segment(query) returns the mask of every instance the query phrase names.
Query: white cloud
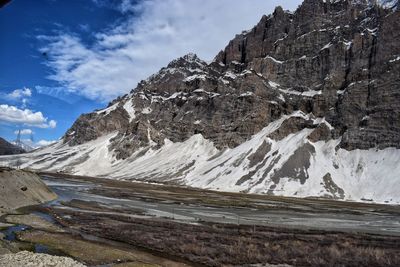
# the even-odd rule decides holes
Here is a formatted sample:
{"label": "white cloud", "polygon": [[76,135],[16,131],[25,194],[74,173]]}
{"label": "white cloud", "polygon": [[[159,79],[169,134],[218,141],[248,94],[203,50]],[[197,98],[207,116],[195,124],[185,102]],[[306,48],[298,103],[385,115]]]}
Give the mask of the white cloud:
{"label": "white cloud", "polygon": [[41,147],[50,145],[58,141],[41,140],[35,143],[36,148],[37,147]]}
{"label": "white cloud", "polygon": [[14,123],[27,125],[40,128],[56,128],[56,121],[52,120],[48,121],[48,120],[40,111],[34,112],[28,109],[20,109],[14,106],[10,106],[6,104],[2,104],[0,107],[0,121]]}
{"label": "white cloud", "polygon": [[48,124],[49,128],[56,128],[57,122],[54,120],[50,120]]}
{"label": "white cloud", "polygon": [[19,130],[14,131],[15,134],[18,134],[20,132],[21,135],[30,135],[34,133],[31,129],[23,129],[19,131]]}
{"label": "white cloud", "polygon": [[[54,71],[50,78],[59,82],[71,91],[96,100],[108,101],[131,90],[141,80],[156,72],[170,61],[189,52],[193,52],[199,55],[203,60],[210,60],[222,49],[227,45],[228,41],[243,30],[249,29],[259,21],[263,14],[272,13],[275,6],[281,5],[285,8],[294,10],[301,1],[255,0],[250,1],[234,0],[153,0],[142,1],[138,4],[133,4],[127,0],[123,0],[118,8],[127,17],[112,28],[95,34],[95,42],[89,46],[83,43],[79,36],[74,34],[63,34],[51,37],[39,37],[47,43],[41,50],[49,56],[48,64]],[[94,0],[94,2],[104,5],[104,1]]]}
{"label": "white cloud", "polygon": [[24,87],[23,89],[17,89],[8,94],[7,95],[8,98],[16,100],[27,97],[31,97],[32,93],[31,89],[29,88]]}
{"label": "white cloud", "polygon": [[[25,150],[30,151],[37,148],[50,145],[58,141],[48,140],[41,140],[37,142],[35,142],[30,139],[21,139],[22,145],[22,146]],[[14,144],[16,143],[14,142],[13,142]]]}
{"label": "white cloud", "polygon": [[29,88],[25,87],[21,89],[17,89],[9,93],[0,93],[0,97],[2,97],[5,99],[14,103],[18,103],[21,102],[21,108],[25,108],[27,105],[29,101],[29,99],[32,95],[32,90]]}

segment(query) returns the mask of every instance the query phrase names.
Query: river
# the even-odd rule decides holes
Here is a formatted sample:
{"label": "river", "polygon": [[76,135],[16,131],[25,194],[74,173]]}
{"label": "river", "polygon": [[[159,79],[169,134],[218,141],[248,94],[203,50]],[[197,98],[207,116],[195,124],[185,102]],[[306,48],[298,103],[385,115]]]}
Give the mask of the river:
{"label": "river", "polygon": [[[323,207],[324,203],[318,200],[311,200],[306,204],[293,202],[292,206],[296,206],[296,209],[288,208],[287,202],[281,203],[277,200],[261,199],[254,200],[258,206],[264,206],[273,208],[235,207],[212,205],[205,205],[201,203],[191,203],[172,201],[168,199],[155,200],[143,198],[143,194],[137,196],[133,193],[127,197],[111,197],[106,194],[110,187],[106,186],[102,182],[97,183],[95,179],[89,181],[74,179],[62,179],[43,175],[44,182],[60,197],[56,200],[46,205],[67,209],[77,209],[72,207],[66,207],[64,203],[75,199],[99,204],[108,208],[105,212],[128,216],[147,217],[145,216],[172,218],[177,221],[192,223],[201,221],[233,224],[279,226],[294,228],[304,228],[339,231],[368,233],[400,236],[400,213],[395,206],[391,212],[381,211],[373,206],[358,208],[351,203],[345,208],[337,208]],[[141,215],[129,214],[129,210],[142,211]],[[161,185],[159,190],[164,190]],[[93,213],[97,211],[86,211]],[[115,191],[115,186],[111,189]],[[150,190],[147,194],[151,194]]]}

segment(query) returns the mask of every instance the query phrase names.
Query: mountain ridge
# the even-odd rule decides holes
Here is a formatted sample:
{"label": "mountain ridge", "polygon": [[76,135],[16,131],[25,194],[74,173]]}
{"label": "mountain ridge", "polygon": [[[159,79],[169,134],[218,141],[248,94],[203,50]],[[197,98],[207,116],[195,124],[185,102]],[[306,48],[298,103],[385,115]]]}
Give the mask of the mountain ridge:
{"label": "mountain ridge", "polygon": [[10,155],[23,153],[27,152],[24,149],[11,143],[4,139],[0,137],[0,155]]}

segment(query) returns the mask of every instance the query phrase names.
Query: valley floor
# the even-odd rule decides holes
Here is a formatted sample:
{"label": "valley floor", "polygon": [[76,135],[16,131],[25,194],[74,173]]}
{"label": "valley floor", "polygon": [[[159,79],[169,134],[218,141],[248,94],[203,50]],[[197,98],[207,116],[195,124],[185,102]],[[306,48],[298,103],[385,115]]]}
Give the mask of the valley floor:
{"label": "valley floor", "polygon": [[[16,238],[19,242],[40,245],[53,254],[70,256],[77,260],[90,266],[109,264],[113,266],[210,266],[232,265],[249,266],[261,263],[298,266],[400,266],[400,206],[383,205],[314,199],[301,199],[232,193],[227,193],[171,186],[129,182],[49,173],[42,173],[45,182],[60,198],[46,205],[24,210],[23,214],[5,217],[7,222],[28,226],[28,230],[19,231]],[[95,251],[108,251],[99,253]]]}

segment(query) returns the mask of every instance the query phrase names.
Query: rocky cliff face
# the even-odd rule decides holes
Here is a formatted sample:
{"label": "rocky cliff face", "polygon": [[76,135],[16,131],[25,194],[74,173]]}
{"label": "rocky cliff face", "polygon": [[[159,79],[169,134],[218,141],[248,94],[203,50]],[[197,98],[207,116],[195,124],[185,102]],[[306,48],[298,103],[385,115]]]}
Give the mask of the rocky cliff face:
{"label": "rocky cliff face", "polygon": [[[329,0],[306,0],[293,14],[278,7],[271,15],[263,17],[255,27],[238,35],[208,64],[192,53],[175,60],[156,74],[143,81],[129,94],[115,100],[105,109],[81,116],[67,132],[62,142],[53,147],[62,158],[40,154],[39,159],[27,161],[27,165],[46,169],[58,167],[70,172],[166,182],[174,182],[213,189],[302,196],[319,195],[352,199],[370,198],[381,199],[383,192],[373,193],[374,179],[379,179],[379,169],[398,164],[400,141],[400,14],[397,1]],[[89,163],[93,157],[107,160],[104,169],[89,170],[94,163]],[[385,154],[384,161],[372,171],[370,165],[379,162],[378,158]],[[391,180],[380,181],[387,185],[397,180]],[[47,158],[53,160],[51,165],[44,164]],[[358,186],[364,186],[365,190],[353,191]],[[399,192],[389,191],[395,196]]]}
{"label": "rocky cliff face", "polygon": [[305,112],[312,113],[318,117],[324,117],[334,128],[334,137],[343,136],[341,147],[351,150],[359,148],[364,149],[375,147],[383,148],[392,146],[399,147],[400,143],[399,129],[400,123],[398,100],[399,76],[399,65],[397,60],[400,50],[397,39],[399,35],[399,15],[364,2],[340,1],[335,2],[306,0],[295,14],[285,13],[281,8],[277,8],[272,16],[263,18],[260,23],[249,32],[238,36],[217,56],[217,60],[229,65],[233,62],[240,62],[245,69],[249,68],[277,84],[280,90],[286,90],[285,99],[294,95],[302,95],[289,105],[298,106]]}
{"label": "rocky cliff face", "polygon": [[[234,147],[242,143],[271,122],[283,115],[298,110],[326,119],[334,129],[322,138],[342,138],[341,147],[349,150],[400,146],[399,65],[399,13],[365,1],[333,1],[305,0],[295,13],[286,12],[278,6],[272,15],[264,16],[254,28],[235,37],[224,50],[219,53],[210,65],[192,55],[187,55],[172,62],[157,74],[142,82],[130,94],[112,102],[106,110],[82,116],[67,133],[65,141],[73,145],[94,139],[106,133],[118,130],[119,134],[114,141],[119,158],[129,157],[137,148],[147,145],[152,141],[162,146],[165,138],[175,142],[185,140],[194,134],[200,133],[207,139],[212,140],[218,148]],[[314,127],[300,122],[294,128]],[[282,135],[288,135],[283,130]]]}

